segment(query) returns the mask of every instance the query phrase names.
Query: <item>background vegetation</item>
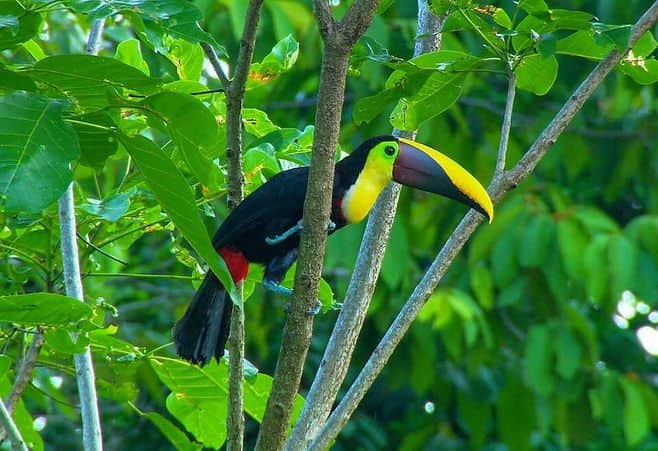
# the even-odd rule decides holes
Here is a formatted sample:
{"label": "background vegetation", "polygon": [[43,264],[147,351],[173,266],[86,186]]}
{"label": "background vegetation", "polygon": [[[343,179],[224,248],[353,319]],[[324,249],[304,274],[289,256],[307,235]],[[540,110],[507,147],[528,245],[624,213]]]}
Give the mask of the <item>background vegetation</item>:
{"label": "background vegetation", "polygon": [[[33,378],[16,409],[15,421],[34,449],[75,449],[80,446],[78,401],[71,355],[90,343],[94,357],[106,449],[220,447],[225,438],[226,364],[210,365],[201,371],[174,359],[170,327],[181,315],[203,273],[201,263],[183,236],[203,255],[205,229],[210,234],[225,215],[224,94],[189,95],[219,86],[205,63],[200,41],[223,46],[227,55],[236,56],[247,3],[239,0],[138,2],[73,0],[49,2],[0,1],[0,284],[4,297],[0,299],[0,394],[6,400],[21,360],[38,326],[46,335]],[[655,28],[605,81],[532,175],[498,206],[494,224],[482,226],[457,259],[333,449],[658,449],[658,330],[658,152]],[[647,1],[550,1],[551,14],[542,0],[478,5],[460,1],[444,27],[442,50],[457,54],[462,67],[434,78],[427,69],[415,73],[403,62],[412,56],[416,22],[415,2],[383,1],[370,28],[353,53],[340,142],[346,153],[366,137],[420,126],[418,139],[457,159],[483,182],[492,179],[508,82],[493,47],[525,56],[518,63],[518,85],[507,164],[514,164],[594,65],[614,47],[625,48],[631,25],[651,3]],[[247,194],[279,170],[308,163],[322,46],[309,1],[267,0],[261,18],[244,110],[244,165]],[[379,281],[348,380],[355,375],[463,213],[464,207],[420,193],[404,190]],[[246,289],[247,358],[253,363],[246,382],[247,447],[253,444],[279,349],[285,301],[261,290],[259,270],[253,267]],[[309,387],[337,313],[331,309],[332,288],[338,302],[343,298],[364,228],[353,225],[329,239],[322,292],[327,312],[318,318],[302,387]],[[8,295],[63,291],[56,201],[74,176],[81,260],[88,306],[39,294],[19,298]],[[92,18],[108,17],[99,58],[82,55]],[[409,83],[385,84],[394,69],[410,74]],[[438,13],[456,4],[434,0]],[[334,11],[340,17],[347,3],[338,1]],[[21,159],[15,160],[17,144],[24,145]],[[82,332],[74,341],[68,332]]]}

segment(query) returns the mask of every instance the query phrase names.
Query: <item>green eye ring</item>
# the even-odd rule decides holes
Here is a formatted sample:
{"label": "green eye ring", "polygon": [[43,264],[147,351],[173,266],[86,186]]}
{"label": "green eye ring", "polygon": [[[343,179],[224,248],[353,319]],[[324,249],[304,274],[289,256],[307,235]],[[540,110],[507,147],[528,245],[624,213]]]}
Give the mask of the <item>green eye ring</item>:
{"label": "green eye ring", "polygon": [[384,148],[384,154],[389,157],[391,157],[395,155],[396,153],[396,148],[390,145]]}

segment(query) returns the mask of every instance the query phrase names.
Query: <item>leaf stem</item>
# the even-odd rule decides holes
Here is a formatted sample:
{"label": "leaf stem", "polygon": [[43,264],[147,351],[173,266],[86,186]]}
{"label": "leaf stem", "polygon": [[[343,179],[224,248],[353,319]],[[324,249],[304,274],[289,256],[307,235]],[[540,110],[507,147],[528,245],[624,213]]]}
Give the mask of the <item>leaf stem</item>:
{"label": "leaf stem", "polygon": [[108,278],[117,277],[149,279],[160,279],[183,280],[193,280],[197,279],[193,276],[180,275],[162,274],[134,273],[116,273],[96,272],[91,273],[87,273],[83,274],[83,277],[104,277]]}

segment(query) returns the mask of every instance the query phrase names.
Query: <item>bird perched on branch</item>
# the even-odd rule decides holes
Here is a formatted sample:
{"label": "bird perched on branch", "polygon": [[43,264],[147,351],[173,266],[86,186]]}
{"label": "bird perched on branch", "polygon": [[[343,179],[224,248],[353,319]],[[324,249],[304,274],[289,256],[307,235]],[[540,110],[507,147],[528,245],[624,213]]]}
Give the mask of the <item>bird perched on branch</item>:
{"label": "bird perched on branch", "polygon": [[[485,189],[470,173],[448,157],[429,147],[407,139],[390,136],[379,136],[366,141],[348,156],[336,164],[333,187],[332,208],[327,231],[330,234],[348,224],[360,222],[369,212],[380,193],[391,180],[407,186],[438,194],[460,202],[484,214],[490,222],[493,218],[493,205]],[[299,167],[278,173],[243,200],[229,215],[216,232],[212,241],[215,248],[224,260],[235,283],[246,279],[249,262],[264,265],[263,284],[265,288],[284,295],[291,295],[291,290],[279,284],[297,257],[309,168]],[[216,276],[209,271],[181,320],[175,325],[173,333],[177,353],[182,358],[196,364],[205,365],[213,356],[218,360],[222,358],[229,331],[230,317],[233,305],[229,295]]]}

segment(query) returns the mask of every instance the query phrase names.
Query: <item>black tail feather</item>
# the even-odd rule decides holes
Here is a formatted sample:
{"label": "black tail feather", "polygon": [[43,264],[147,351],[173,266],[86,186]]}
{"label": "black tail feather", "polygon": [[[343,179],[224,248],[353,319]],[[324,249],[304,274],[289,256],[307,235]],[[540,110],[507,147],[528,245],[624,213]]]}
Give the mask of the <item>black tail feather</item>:
{"label": "black tail feather", "polygon": [[232,306],[232,302],[225,289],[213,273],[209,271],[193,298],[184,315],[175,325],[173,331],[173,337],[177,353],[181,358],[202,366],[209,362],[213,356],[219,361],[223,357],[225,345],[228,338]]}

